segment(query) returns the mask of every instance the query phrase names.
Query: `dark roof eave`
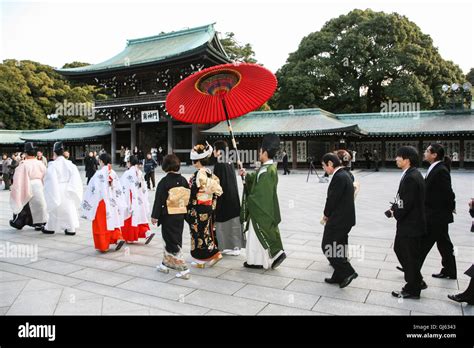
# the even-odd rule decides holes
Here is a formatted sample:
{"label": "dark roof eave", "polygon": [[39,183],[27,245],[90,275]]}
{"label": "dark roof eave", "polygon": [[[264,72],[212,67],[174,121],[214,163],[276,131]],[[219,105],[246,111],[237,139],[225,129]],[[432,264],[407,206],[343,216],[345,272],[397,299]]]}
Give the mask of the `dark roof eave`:
{"label": "dark roof eave", "polygon": [[110,137],[110,133],[106,135],[96,136],[91,137],[73,138],[64,138],[48,139],[44,139],[24,138],[20,138],[25,141],[30,141],[40,143],[48,143],[60,141],[79,142],[96,140],[100,140],[104,138]]}
{"label": "dark roof eave", "polygon": [[[234,131],[233,133],[237,136],[259,136],[271,133],[280,135],[285,136],[291,136],[301,134],[306,134],[323,135],[333,133],[348,132],[352,131],[355,133],[362,135],[367,135],[366,131],[360,130],[356,124],[352,126],[332,129],[326,130],[318,130],[296,131],[291,131],[269,132],[238,132]],[[228,131],[218,132],[214,132],[207,130],[201,132],[207,135],[229,135]]]}
{"label": "dark roof eave", "polygon": [[467,131],[431,131],[409,132],[367,132],[367,134],[365,135],[372,136],[400,136],[429,135],[449,135],[470,134],[474,134],[474,130],[469,130]]}

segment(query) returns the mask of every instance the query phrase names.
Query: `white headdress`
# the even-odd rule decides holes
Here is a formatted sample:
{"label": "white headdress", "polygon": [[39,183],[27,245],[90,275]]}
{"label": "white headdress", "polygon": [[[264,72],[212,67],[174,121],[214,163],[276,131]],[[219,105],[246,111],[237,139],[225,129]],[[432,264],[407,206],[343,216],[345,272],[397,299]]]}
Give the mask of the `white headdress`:
{"label": "white headdress", "polygon": [[213,147],[206,141],[206,146],[201,144],[196,145],[192,150],[190,155],[190,159],[193,160],[198,160],[210,157],[213,151]]}

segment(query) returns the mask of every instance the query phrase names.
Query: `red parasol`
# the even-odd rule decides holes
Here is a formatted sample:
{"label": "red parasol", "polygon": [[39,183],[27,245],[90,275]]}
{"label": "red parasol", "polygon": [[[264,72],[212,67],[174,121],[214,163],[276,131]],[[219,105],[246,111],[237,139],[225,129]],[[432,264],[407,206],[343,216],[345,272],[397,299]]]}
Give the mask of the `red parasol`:
{"label": "red parasol", "polygon": [[[231,125],[229,120],[241,116],[255,110],[265,103],[273,94],[277,85],[276,77],[268,70],[260,65],[245,63],[231,63],[207,68],[188,77],[176,85],[167,96],[166,103],[167,112],[176,119],[184,122],[201,124],[216,123],[226,120],[235,150],[237,149]],[[239,167],[241,165],[238,151],[236,150]]]}

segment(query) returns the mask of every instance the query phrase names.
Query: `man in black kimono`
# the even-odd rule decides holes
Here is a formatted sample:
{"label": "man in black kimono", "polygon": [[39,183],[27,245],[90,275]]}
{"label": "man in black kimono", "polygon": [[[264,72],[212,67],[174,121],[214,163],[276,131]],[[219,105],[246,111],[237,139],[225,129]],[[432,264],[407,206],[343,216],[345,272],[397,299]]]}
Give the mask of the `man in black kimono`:
{"label": "man in black kimono", "polygon": [[417,150],[413,147],[409,146],[404,146],[398,149],[396,159],[397,166],[403,171],[397,195],[390,211],[391,215],[397,220],[396,235],[394,245],[394,250],[405,274],[405,278],[406,284],[401,291],[392,291],[393,297],[419,299],[422,288],[421,262],[422,254],[421,242],[426,233],[425,206],[425,184],[422,175],[417,169],[419,158]]}
{"label": "man in black kimono", "polygon": [[427,228],[427,235],[422,242],[422,264],[435,243],[441,255],[443,267],[439,273],[431,275],[436,278],[442,278],[457,279],[456,263],[454,253],[454,247],[452,243],[448,232],[449,224],[453,222],[453,213],[455,209],[455,195],[452,189],[449,166],[450,162],[449,158],[445,157],[445,152],[443,146],[437,143],[433,143],[425,150],[424,157],[430,164],[425,179],[426,190],[425,197],[425,204]]}
{"label": "man in black kimono", "polygon": [[324,210],[324,215],[323,220],[325,224],[324,232],[322,242],[322,249],[329,262],[334,268],[334,272],[331,278],[326,278],[325,282],[332,284],[337,283],[343,288],[349,285],[358,275],[353,268],[347,258],[348,239],[348,235],[351,229],[355,224],[354,188],[352,180],[347,171],[343,169],[339,157],[333,153],[328,153],[323,156],[322,161],[322,166],[326,173],[333,176],[328,188],[326,204]]}

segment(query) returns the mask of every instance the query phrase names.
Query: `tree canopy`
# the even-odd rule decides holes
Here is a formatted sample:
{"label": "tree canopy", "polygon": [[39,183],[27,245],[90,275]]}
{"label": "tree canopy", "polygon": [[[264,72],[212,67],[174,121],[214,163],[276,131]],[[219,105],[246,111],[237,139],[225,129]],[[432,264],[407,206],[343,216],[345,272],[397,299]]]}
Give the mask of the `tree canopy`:
{"label": "tree canopy", "polygon": [[[102,97],[101,92],[97,87],[83,84],[72,84],[55,71],[52,67],[28,60],[19,61],[13,60],[5,60],[0,65],[0,122],[8,129],[34,129],[52,127],[58,127],[67,122],[80,122],[88,119],[84,116],[60,116],[54,121],[48,120],[47,115],[55,114],[57,103],[69,102],[76,103],[92,102],[96,98]],[[88,65],[84,63],[75,62],[70,64],[66,64],[65,67]]]}
{"label": "tree canopy", "polygon": [[295,108],[319,107],[334,112],[380,112],[381,104],[388,101],[418,103],[421,109],[443,108],[445,102],[441,87],[444,83],[463,82],[465,78],[460,68],[452,62],[445,60],[441,57],[430,36],[423,33],[417,25],[404,16],[394,13],[375,12],[369,9],[355,10],[330,20],[318,31],[314,32],[303,38],[297,50],[289,55],[286,63],[277,73],[279,88],[270,102],[270,106],[275,109],[286,109],[291,105]]}
{"label": "tree canopy", "polygon": [[230,58],[234,61],[249,63],[256,63],[257,61],[255,58],[255,53],[250,43],[240,44],[235,38],[235,34],[232,32],[227,32],[224,37],[220,39],[220,41],[224,49]]}

